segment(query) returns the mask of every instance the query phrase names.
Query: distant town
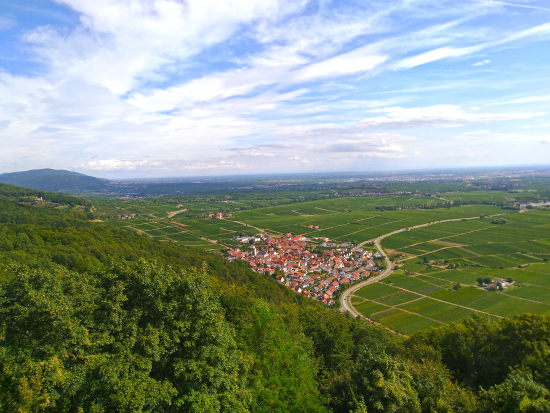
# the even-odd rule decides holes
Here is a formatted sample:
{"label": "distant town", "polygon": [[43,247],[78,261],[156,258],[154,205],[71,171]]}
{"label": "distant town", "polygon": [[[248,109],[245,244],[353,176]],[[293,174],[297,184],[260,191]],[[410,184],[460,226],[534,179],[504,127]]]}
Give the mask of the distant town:
{"label": "distant town", "polygon": [[[279,282],[301,295],[318,300],[327,305],[335,304],[334,298],[341,286],[369,277],[372,271],[378,271],[373,258],[380,257],[379,252],[373,253],[362,248],[353,248],[353,244],[347,242],[338,244],[330,242],[329,238],[316,238],[322,243],[318,246],[323,249],[320,255],[306,249],[306,244],[312,241],[305,236],[294,236],[290,232],[284,236],[276,238],[260,234],[250,237],[237,237],[236,241],[248,244],[241,248],[228,248],[228,261],[241,260],[247,262],[254,271],[260,273],[275,277]],[[253,243],[264,241],[261,247]]]}

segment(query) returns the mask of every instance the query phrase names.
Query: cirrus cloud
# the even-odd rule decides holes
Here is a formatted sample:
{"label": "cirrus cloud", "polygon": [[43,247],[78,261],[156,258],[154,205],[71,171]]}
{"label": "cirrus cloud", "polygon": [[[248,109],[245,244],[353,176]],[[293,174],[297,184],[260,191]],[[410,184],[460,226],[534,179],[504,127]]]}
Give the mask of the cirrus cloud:
{"label": "cirrus cloud", "polygon": [[[106,175],[123,170],[130,174],[173,170],[183,174],[194,171],[257,171],[362,167],[368,157],[384,165],[418,164],[417,151],[427,161],[432,146],[447,138],[450,147],[481,124],[494,137],[502,136],[502,129],[530,132],[537,146],[542,139],[533,133],[538,119],[550,110],[546,80],[548,68],[544,63],[530,65],[530,61],[550,38],[550,24],[536,1],[528,3],[535,8],[515,7],[512,20],[509,6],[495,2],[444,2],[398,0],[394,2],[336,2],[316,0],[229,0],[221,3],[213,0],[56,0],[56,13],[67,17],[42,24],[52,3],[44,3],[41,20],[24,7],[15,5],[0,21],[3,46],[9,45],[15,52],[0,59],[0,163],[6,171],[22,164],[32,167],[76,167]],[[530,104],[534,107],[498,112],[493,108],[501,103]],[[520,142],[506,146],[510,156],[520,153]],[[509,61],[509,48],[516,55],[526,48],[525,55]],[[454,127],[463,127],[459,139],[447,130]],[[477,70],[491,61],[490,70]]]}
{"label": "cirrus cloud", "polygon": [[521,119],[530,119],[537,116],[543,116],[545,112],[529,113],[469,113],[464,111],[459,107],[452,105],[437,105],[435,106],[416,108],[408,108],[394,107],[369,110],[368,113],[382,113],[387,115],[382,117],[372,117],[364,119],[357,125],[360,128],[414,128],[437,127],[457,127],[472,124],[499,122]]}

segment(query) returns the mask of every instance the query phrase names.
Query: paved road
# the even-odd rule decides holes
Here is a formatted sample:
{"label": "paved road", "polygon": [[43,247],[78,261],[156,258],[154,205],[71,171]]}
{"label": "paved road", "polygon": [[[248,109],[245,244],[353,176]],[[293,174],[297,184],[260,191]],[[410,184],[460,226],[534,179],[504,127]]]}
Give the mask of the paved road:
{"label": "paved road", "polygon": [[[383,239],[389,236],[412,229],[424,227],[439,223],[464,220],[479,219],[477,215],[476,217],[460,218],[436,221],[400,229],[383,235],[375,239],[365,241],[359,244],[355,249],[374,241],[374,244],[380,253],[384,256],[386,263],[386,268],[383,272],[376,276],[354,285],[343,292],[340,298],[340,311],[344,313],[349,312],[355,317],[359,316],[365,319],[365,317],[355,310],[351,302],[351,297],[354,292],[367,285],[380,281],[393,273],[393,265],[386,253],[381,246],[380,243]],[[497,214],[492,216],[504,215],[502,214]]]}
{"label": "paved road", "polygon": [[341,306],[339,311],[346,312],[350,312],[353,316],[357,317],[358,316],[363,317],[360,313],[355,310],[351,303],[351,295],[356,291],[361,288],[365,286],[376,282],[390,275],[393,271],[392,264],[387,255],[380,245],[380,241],[384,238],[394,233],[384,235],[374,240],[375,245],[380,252],[385,258],[386,264],[386,268],[383,272],[376,276],[354,285],[349,288],[343,292],[340,298]]}

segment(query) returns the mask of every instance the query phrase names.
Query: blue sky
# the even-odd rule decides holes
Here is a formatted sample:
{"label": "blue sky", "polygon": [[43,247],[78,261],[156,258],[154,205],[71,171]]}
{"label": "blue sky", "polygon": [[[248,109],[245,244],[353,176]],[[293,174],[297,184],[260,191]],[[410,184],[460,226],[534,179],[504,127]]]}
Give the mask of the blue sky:
{"label": "blue sky", "polygon": [[45,168],[67,169],[110,178],[320,171],[364,171],[439,167],[548,164],[550,157],[550,2],[539,0],[498,1],[480,0],[462,1],[404,0],[400,1],[202,0],[3,0],[0,7],[0,172]]}

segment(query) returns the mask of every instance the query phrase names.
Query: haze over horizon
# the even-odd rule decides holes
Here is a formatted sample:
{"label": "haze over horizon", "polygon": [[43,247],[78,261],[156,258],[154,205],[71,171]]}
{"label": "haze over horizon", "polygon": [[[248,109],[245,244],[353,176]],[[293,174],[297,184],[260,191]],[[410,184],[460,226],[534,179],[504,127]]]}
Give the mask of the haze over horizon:
{"label": "haze over horizon", "polygon": [[550,4],[538,0],[441,2],[403,0],[388,2],[253,0],[214,1],[146,0],[33,0],[24,2],[5,0],[0,7],[0,135],[2,144],[0,173],[43,168],[65,169],[108,178],[224,175],[291,172],[360,171],[449,167],[548,164],[550,145]]}

